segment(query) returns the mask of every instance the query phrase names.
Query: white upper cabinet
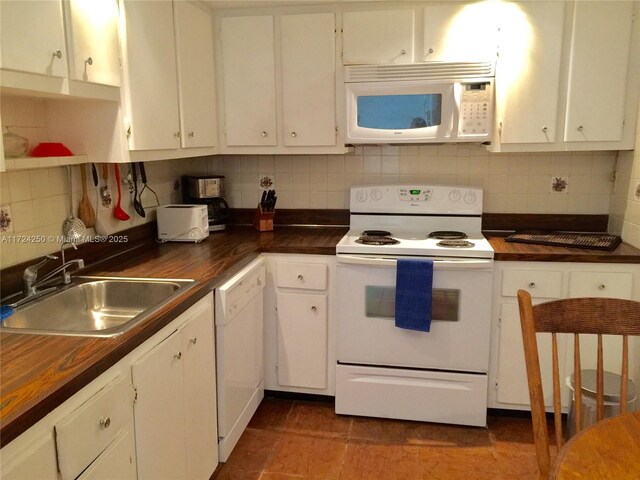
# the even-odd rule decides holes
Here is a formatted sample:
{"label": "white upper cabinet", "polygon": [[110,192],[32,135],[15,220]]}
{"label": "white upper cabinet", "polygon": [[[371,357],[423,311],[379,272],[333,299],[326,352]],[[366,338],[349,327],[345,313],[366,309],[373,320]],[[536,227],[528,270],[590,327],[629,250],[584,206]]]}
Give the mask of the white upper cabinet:
{"label": "white upper cabinet", "polygon": [[126,22],[126,41],[124,47],[126,105],[130,131],[129,136],[129,150],[171,149],[180,147],[177,71],[172,2],[158,0],[154,1],[146,1],[124,0],[124,11]]}
{"label": "white upper cabinet", "polygon": [[557,135],[558,99],[560,87],[560,72],[566,3],[551,1],[509,3],[502,14],[500,54],[496,74],[496,118],[501,128],[500,140],[503,144],[520,143],[551,143],[556,141]]}
{"label": "white upper cabinet", "polygon": [[211,15],[194,4],[183,1],[174,2],[174,7],[178,63],[178,74],[180,93],[181,146],[185,148],[194,147],[211,147],[216,145],[217,139],[216,104],[213,29]]}
{"label": "white upper cabinet", "polygon": [[118,6],[116,0],[68,0],[68,36],[70,52],[69,58],[70,64],[70,79],[119,87],[121,82],[118,31]]}
{"label": "white upper cabinet", "polygon": [[455,2],[444,4],[427,4],[423,10],[423,45],[422,58],[416,58],[416,61],[479,62],[495,61],[497,51],[498,17],[495,5],[484,3],[463,4]]}
{"label": "white upper cabinet", "polygon": [[56,77],[67,77],[67,60],[63,21],[62,5],[60,0],[27,1],[17,0],[1,0],[0,5],[0,34],[1,68]]}
{"label": "white upper cabinet", "polygon": [[569,80],[564,140],[569,142],[590,141],[618,141],[622,139],[627,83],[628,65],[633,17],[633,1],[578,1],[575,5],[569,69]]}
{"label": "white upper cabinet", "polygon": [[227,146],[277,146],[276,113],[274,21],[273,16],[248,16],[246,17],[224,17],[221,21],[221,33],[224,93],[225,129]]}
{"label": "white upper cabinet", "polygon": [[352,11],[343,13],[343,61],[344,65],[355,64],[391,64],[412,63],[414,59],[414,21],[415,11],[411,9],[400,9],[396,10]]}
{"label": "white upper cabinet", "polygon": [[319,13],[321,14],[282,15],[280,35],[282,60],[283,142],[287,146],[332,146],[336,144],[335,79],[335,18],[333,13]]}

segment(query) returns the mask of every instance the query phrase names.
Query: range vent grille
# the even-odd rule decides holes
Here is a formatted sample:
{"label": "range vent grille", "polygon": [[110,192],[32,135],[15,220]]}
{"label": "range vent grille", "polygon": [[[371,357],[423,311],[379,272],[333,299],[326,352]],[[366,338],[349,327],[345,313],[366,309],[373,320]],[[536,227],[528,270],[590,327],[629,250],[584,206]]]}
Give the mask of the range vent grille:
{"label": "range vent grille", "polygon": [[345,67],[345,83],[364,82],[387,81],[416,80],[461,79],[469,79],[481,77],[494,77],[494,62],[427,62],[429,63],[392,65],[362,65]]}

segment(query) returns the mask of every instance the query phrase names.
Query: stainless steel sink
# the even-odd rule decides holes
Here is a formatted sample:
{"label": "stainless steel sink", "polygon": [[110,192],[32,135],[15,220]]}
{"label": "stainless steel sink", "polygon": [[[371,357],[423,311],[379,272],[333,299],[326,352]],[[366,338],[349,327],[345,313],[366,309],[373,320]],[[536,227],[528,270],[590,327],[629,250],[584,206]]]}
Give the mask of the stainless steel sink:
{"label": "stainless steel sink", "polygon": [[123,333],[147,318],[155,311],[196,284],[196,280],[174,280],[139,278],[102,277],[75,277],[72,284],[17,308],[14,314],[4,320],[0,325],[0,332],[103,337],[115,336]]}

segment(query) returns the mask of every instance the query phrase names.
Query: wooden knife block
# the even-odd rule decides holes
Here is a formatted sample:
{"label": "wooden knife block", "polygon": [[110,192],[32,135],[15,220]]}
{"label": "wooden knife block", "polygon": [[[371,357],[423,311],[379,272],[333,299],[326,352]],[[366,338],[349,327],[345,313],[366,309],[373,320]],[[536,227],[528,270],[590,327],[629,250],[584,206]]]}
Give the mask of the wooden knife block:
{"label": "wooden knife block", "polygon": [[255,213],[253,227],[260,232],[273,231],[273,220],[276,212],[263,212],[259,204]]}

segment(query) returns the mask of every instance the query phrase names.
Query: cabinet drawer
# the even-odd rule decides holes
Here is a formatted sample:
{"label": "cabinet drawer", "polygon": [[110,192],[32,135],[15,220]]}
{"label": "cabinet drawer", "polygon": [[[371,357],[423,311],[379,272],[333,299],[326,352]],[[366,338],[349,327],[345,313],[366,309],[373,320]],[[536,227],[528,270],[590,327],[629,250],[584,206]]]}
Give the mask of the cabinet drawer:
{"label": "cabinet drawer", "polygon": [[569,297],[609,297],[616,298],[631,299],[632,291],[633,273],[607,272],[570,272]]}
{"label": "cabinet drawer", "polygon": [[540,298],[558,298],[561,296],[562,276],[562,272],[558,271],[509,270],[504,270],[502,280],[502,296],[516,296],[519,289],[527,290],[533,297]]}
{"label": "cabinet drawer", "polygon": [[60,472],[63,480],[76,478],[115,438],[122,429],[131,428],[133,419],[133,391],[126,377],[120,377],[105,387],[77,409],[55,425],[58,459]]}
{"label": "cabinet drawer", "polygon": [[327,287],[327,266],[324,264],[313,264],[289,262],[277,262],[277,276],[276,283],[278,287],[287,288],[293,288],[315,290],[325,290]]}

